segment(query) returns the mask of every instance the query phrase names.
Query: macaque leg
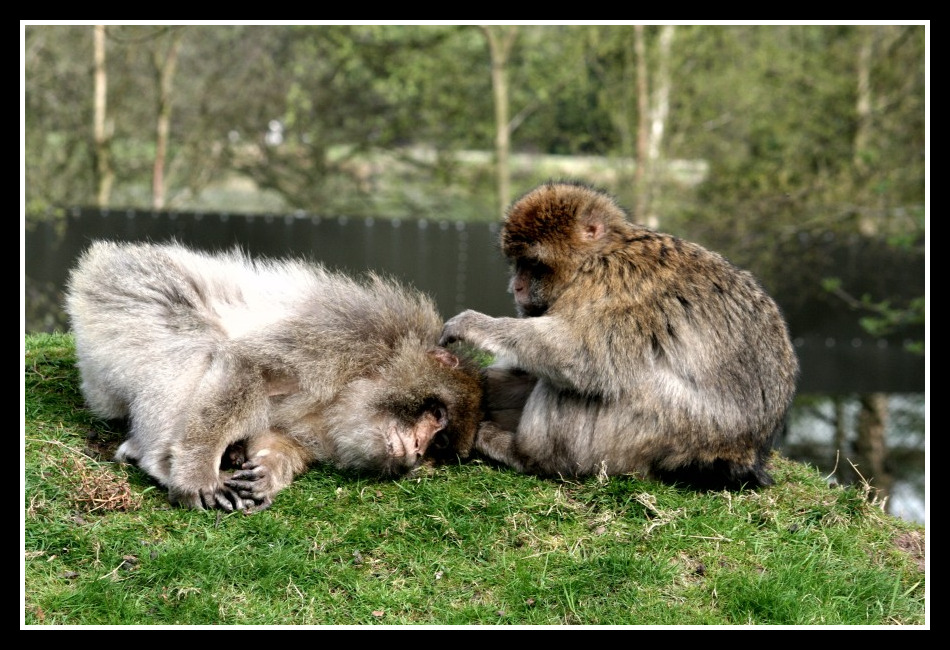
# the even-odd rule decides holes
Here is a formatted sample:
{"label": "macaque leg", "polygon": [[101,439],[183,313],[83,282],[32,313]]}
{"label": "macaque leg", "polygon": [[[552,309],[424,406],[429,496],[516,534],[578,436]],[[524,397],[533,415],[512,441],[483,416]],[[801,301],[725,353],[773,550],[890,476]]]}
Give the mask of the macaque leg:
{"label": "macaque leg", "polygon": [[294,478],[305,470],[311,460],[311,454],[306,448],[287,435],[269,429],[265,433],[254,435],[247,441],[245,451],[246,459],[241,467],[229,478],[225,480],[225,485],[246,501],[253,501],[253,505],[246,508],[248,512],[263,510],[271,505],[276,494],[291,483]]}
{"label": "macaque leg", "polygon": [[517,431],[523,409],[537,382],[537,378],[525,372],[518,369],[499,366],[490,366],[483,371],[485,415],[484,419],[495,423],[499,428],[509,431]]}
{"label": "macaque leg", "polygon": [[485,420],[480,424],[474,447],[476,451],[491,459],[520,471],[525,471],[525,464],[515,445],[515,438],[524,408],[537,383],[537,378],[519,369],[500,366],[490,366],[483,371],[484,388]]}

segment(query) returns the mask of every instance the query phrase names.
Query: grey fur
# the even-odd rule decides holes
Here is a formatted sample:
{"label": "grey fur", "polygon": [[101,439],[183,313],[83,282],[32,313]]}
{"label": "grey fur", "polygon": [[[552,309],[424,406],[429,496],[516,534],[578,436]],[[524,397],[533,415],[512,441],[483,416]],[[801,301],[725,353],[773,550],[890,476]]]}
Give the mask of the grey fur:
{"label": "grey fur", "polygon": [[[86,250],[69,276],[66,305],[75,339],[83,393],[90,409],[102,418],[129,418],[129,435],[117,452],[117,460],[133,462],[168,489],[170,501],[188,507],[254,511],[270,506],[274,496],[312,463],[329,462],[341,468],[399,476],[418,465],[435,437],[463,457],[470,450],[479,414],[480,388],[475,370],[437,344],[442,321],[429,297],[372,273],[360,281],[301,259],[255,260],[238,250],[208,254],[173,242],[163,244],[95,242]],[[236,456],[244,463],[233,475],[221,470],[222,457]]]}

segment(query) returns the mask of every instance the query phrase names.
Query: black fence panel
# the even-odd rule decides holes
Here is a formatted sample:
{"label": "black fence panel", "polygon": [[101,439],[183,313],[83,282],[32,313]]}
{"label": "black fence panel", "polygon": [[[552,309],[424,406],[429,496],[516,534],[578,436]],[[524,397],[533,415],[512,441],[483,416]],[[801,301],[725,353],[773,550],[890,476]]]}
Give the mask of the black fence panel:
{"label": "black fence panel", "polygon": [[[127,211],[75,209],[63,220],[30,224],[25,236],[26,331],[65,330],[66,320],[61,308],[62,293],[68,270],[92,239],[165,241],[172,238],[207,251],[239,246],[254,255],[307,257],[352,274],[372,270],[393,276],[430,294],[446,318],[468,307],[493,315],[514,315],[512,298],[507,291],[507,267],[497,247],[498,224],[444,221],[360,219],[299,213],[288,215],[240,215],[215,213]],[[876,339],[863,332],[858,323],[859,313],[828,299],[812,300],[780,295],[774,296],[785,311],[802,365],[800,392],[924,392],[925,357],[903,350],[904,336]],[[853,242],[837,245],[830,255],[835,273],[856,286],[902,286],[908,296],[924,294],[924,258],[895,255],[894,251],[863,248]],[[923,338],[923,326],[910,335]]]}

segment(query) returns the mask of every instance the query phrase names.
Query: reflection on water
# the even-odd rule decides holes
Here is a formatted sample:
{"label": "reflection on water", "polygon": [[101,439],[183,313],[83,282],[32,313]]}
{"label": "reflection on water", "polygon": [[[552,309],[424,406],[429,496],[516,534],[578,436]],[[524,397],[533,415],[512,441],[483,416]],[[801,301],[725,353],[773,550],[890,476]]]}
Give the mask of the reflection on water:
{"label": "reflection on water", "polygon": [[[859,479],[849,464],[856,458],[855,448],[857,423],[861,407],[858,396],[802,395],[797,400],[790,414],[787,434],[776,445],[786,457],[813,465],[832,482],[848,483]],[[925,395],[921,393],[888,394],[884,435],[886,454],[884,465],[891,483],[885,507],[890,514],[914,522],[925,523],[927,496],[926,465],[927,439],[926,431],[927,409]],[[869,484],[876,487],[882,483],[872,477]],[[867,470],[859,466],[856,470],[864,475]]]}
{"label": "reflection on water", "polygon": [[888,512],[902,519],[919,523],[926,523],[925,500],[919,492],[918,488],[906,482],[900,481],[895,481],[887,506]]}

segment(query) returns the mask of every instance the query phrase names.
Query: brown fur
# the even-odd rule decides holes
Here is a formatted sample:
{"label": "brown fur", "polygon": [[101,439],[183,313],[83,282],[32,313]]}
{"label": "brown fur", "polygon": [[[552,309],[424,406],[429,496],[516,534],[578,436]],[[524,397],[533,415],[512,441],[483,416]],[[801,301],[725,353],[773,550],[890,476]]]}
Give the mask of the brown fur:
{"label": "brown fur", "polygon": [[[513,203],[502,226],[501,247],[512,266],[511,288],[521,318],[494,318],[469,310],[449,320],[443,328],[442,345],[461,340],[496,355],[496,364],[486,375],[489,418],[480,428],[475,449],[487,456],[522,471],[551,475],[634,474],[688,482],[701,487],[765,486],[773,482],[766,468],[775,432],[782,425],[795,391],[798,363],[780,310],[752,275],[699,245],[631,223],[625,211],[607,194],[579,182],[553,182],[538,187]],[[511,401],[522,403],[520,418],[512,415]]]}

